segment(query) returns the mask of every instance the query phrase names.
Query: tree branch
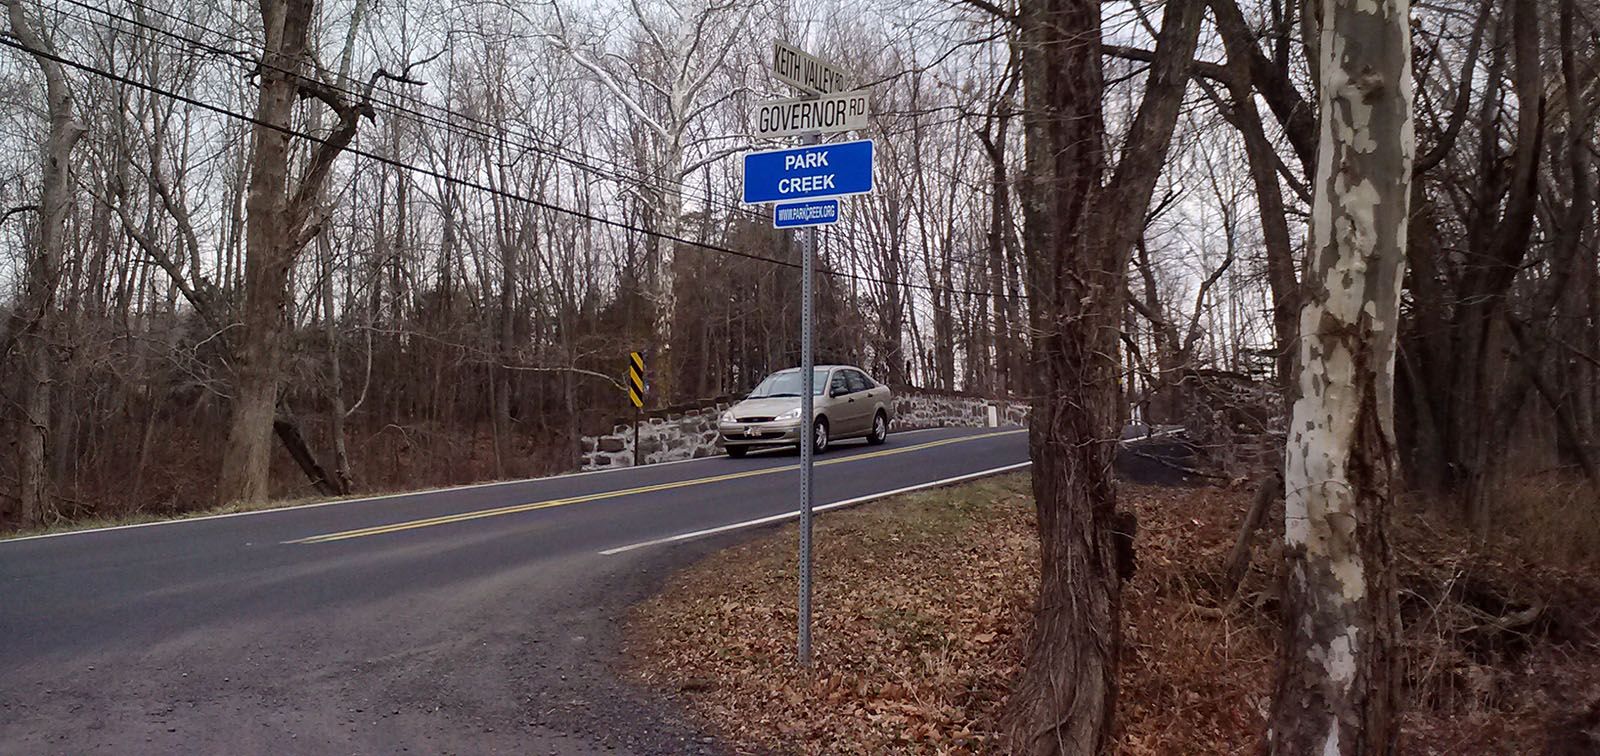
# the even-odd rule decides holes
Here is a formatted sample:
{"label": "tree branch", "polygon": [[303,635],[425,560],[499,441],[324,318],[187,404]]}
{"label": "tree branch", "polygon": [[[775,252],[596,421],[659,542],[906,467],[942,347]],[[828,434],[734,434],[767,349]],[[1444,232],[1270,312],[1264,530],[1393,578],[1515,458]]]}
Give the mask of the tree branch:
{"label": "tree branch", "polygon": [[4,214],[0,214],[0,224],[2,224],[12,216],[21,214],[25,212],[38,210],[39,206],[35,204],[31,204],[13,207],[7,210]]}
{"label": "tree branch", "polygon": [[1016,13],[1004,9],[989,0],[958,0],[958,4],[966,5],[989,15],[1005,23],[1015,23],[1017,19]]}
{"label": "tree branch", "polygon": [[[1227,67],[1208,61],[1194,60],[1189,63],[1191,74],[1232,86],[1237,82],[1237,77]],[[1103,54],[1111,57],[1139,62],[1152,63],[1157,59],[1155,51],[1124,45],[1102,44],[1101,49]]]}
{"label": "tree branch", "polygon": [[1483,0],[1468,51],[1466,61],[1461,70],[1456,100],[1445,129],[1428,153],[1418,159],[1414,169],[1415,174],[1425,173],[1435,167],[1447,157],[1466,121],[1473,88],[1473,76],[1492,9],[1492,3],[1488,0]]}

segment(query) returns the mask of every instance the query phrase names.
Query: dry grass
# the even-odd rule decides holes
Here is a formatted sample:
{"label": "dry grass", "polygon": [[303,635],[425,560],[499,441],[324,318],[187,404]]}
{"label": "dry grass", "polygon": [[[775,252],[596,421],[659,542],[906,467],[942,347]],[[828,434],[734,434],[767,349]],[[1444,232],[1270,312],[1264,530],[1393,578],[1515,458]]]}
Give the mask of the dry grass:
{"label": "dry grass", "polygon": [[371,494],[363,494],[344,497],[320,498],[304,497],[289,499],[275,499],[257,502],[244,502],[186,511],[170,512],[143,512],[137,511],[114,515],[97,515],[75,518],[60,518],[56,521],[43,527],[0,532],[0,541],[42,535],[180,520],[244,512],[287,508],[308,504],[362,498]]}
{"label": "dry grass", "polygon": [[[193,424],[162,426],[162,443],[151,445],[149,459],[114,455],[82,461],[72,478],[56,491],[55,511],[46,526],[21,530],[14,517],[15,499],[5,495],[16,479],[5,469],[6,458],[0,455],[0,539],[198,517],[248,510],[274,509],[336,499],[319,495],[299,469],[284,455],[275,453],[270,498],[264,502],[217,506],[214,491],[221,450],[217,435]],[[534,427],[513,438],[511,460],[505,470],[495,471],[492,435],[482,429],[444,429],[431,423],[385,426],[373,432],[350,430],[350,457],[360,497],[560,474],[572,471],[572,447]],[[322,438],[327,432],[313,421],[303,427],[308,439]],[[105,439],[101,448],[116,449],[117,439]]]}
{"label": "dry grass", "polygon": [[997,704],[1015,670],[1020,648],[1014,630],[1029,596],[1009,574],[1033,552],[1025,503],[1025,479],[1013,476],[907,498],[894,506],[874,506],[820,519],[816,530],[815,653],[817,674],[805,673],[794,664],[795,602],[793,528],[784,528],[780,535],[728,549],[675,578],[665,591],[639,611],[645,633],[633,637],[634,650],[659,664],[646,665],[645,680],[687,692],[697,708],[734,740],[758,749],[873,752],[982,750],[993,738]]}
{"label": "dry grass", "polygon": [[[800,670],[792,663],[794,630],[793,528],[719,553],[677,575],[659,596],[636,609],[629,643],[644,681],[680,696],[689,708],[741,750],[813,753],[939,753],[1004,752],[996,726],[1008,687],[1018,669],[1038,562],[1026,476],[1009,476],[959,488],[923,493],[820,519],[817,532],[816,673]],[[1551,729],[1600,698],[1600,653],[1595,636],[1600,583],[1590,572],[1532,561],[1507,548],[1473,549],[1459,532],[1409,513],[1396,526],[1406,628],[1403,641],[1409,710],[1403,719],[1403,753],[1517,753],[1538,751]],[[1139,571],[1123,594],[1126,624],[1117,743],[1123,753],[1240,753],[1256,749],[1263,729],[1278,635],[1278,548],[1258,548],[1253,567],[1236,597],[1219,596],[1216,578],[1250,495],[1244,490],[1123,487],[1123,501],[1139,515]]]}
{"label": "dry grass", "polygon": [[1552,565],[1578,569],[1600,565],[1600,495],[1592,484],[1580,479],[1543,475],[1509,481],[1501,485],[1495,495],[1495,519],[1494,538],[1505,547]]}

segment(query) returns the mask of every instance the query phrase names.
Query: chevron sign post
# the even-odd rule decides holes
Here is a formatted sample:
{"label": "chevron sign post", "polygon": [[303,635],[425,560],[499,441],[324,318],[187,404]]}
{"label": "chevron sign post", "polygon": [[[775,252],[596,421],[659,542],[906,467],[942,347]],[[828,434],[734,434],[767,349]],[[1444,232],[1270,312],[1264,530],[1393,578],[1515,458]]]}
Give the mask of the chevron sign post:
{"label": "chevron sign post", "polygon": [[635,406],[635,416],[633,426],[633,465],[638,466],[640,462],[639,451],[639,435],[640,417],[646,393],[645,372],[645,363],[640,351],[630,351],[627,368],[626,390],[630,401]]}
{"label": "chevron sign post", "polygon": [[644,375],[645,367],[643,358],[640,352],[634,351],[630,355],[627,372],[628,376],[627,389],[630,400],[637,410],[642,408],[644,402],[645,388]]}

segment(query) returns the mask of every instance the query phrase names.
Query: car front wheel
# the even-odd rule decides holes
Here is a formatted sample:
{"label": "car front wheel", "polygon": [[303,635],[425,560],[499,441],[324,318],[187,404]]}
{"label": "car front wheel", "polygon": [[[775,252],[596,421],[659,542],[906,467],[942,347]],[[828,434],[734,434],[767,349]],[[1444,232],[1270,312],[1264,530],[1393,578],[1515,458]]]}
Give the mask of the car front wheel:
{"label": "car front wheel", "polygon": [[883,412],[878,412],[875,416],[872,429],[868,439],[869,444],[876,445],[880,445],[885,443],[887,439],[888,429],[888,422],[886,416]]}

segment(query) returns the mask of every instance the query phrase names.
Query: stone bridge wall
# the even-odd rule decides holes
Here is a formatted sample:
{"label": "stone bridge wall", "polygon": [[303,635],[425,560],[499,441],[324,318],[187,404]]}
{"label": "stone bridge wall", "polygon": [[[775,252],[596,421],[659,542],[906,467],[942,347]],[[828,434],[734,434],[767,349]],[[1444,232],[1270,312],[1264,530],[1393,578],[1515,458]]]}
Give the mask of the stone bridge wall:
{"label": "stone bridge wall", "polygon": [[[651,464],[713,456],[723,453],[716,429],[719,415],[738,401],[727,397],[697,408],[666,410],[648,413],[639,423],[639,464]],[[998,423],[1002,425],[1026,425],[1028,404],[1017,400],[998,400],[975,395],[894,387],[894,414],[891,431],[939,427],[982,427],[989,424],[989,405],[995,405]],[[618,420],[609,433],[581,437],[578,463],[583,470],[609,469],[634,465],[634,430],[631,422]]]}
{"label": "stone bridge wall", "polygon": [[1288,416],[1282,397],[1274,385],[1237,373],[1218,370],[1192,370],[1183,376],[1180,386],[1185,393],[1185,411],[1180,419],[1203,467],[1230,478],[1251,477],[1282,468]]}
{"label": "stone bridge wall", "polygon": [[996,409],[997,425],[1025,425],[1029,408],[1027,403],[1016,400],[998,400],[968,394],[897,389],[894,399],[895,426],[902,429],[915,429],[935,427],[983,427],[989,425],[988,408],[992,404]]}

